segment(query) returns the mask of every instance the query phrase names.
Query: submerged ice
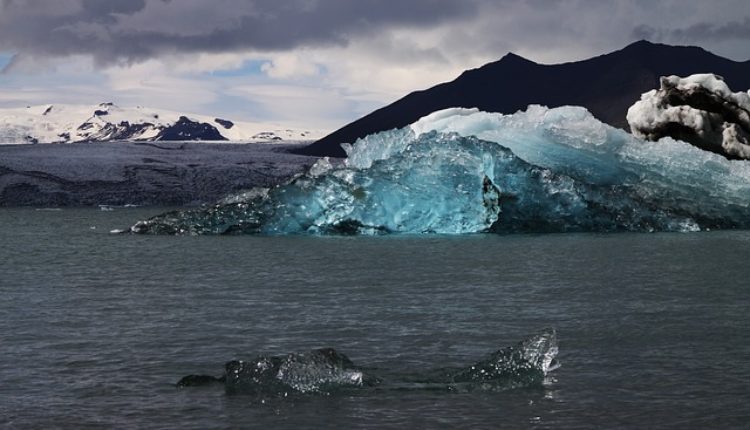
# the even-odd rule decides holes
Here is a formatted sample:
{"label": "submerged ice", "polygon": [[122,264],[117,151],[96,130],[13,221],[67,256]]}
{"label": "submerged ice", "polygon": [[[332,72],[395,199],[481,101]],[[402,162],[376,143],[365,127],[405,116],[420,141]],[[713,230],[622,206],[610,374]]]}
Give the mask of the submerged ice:
{"label": "submerged ice", "polygon": [[224,375],[217,377],[202,375],[187,375],[176,384],[180,388],[223,384],[226,393],[252,395],[262,398],[284,397],[307,394],[329,394],[342,389],[353,389],[377,386],[379,389],[469,391],[477,390],[498,391],[515,388],[541,385],[548,374],[557,368],[558,341],[555,329],[547,328],[511,347],[503,348],[472,364],[464,367],[434,369],[429,371],[398,374],[361,368],[355,365],[348,357],[332,348],[324,348],[302,353],[293,353],[281,356],[262,355],[247,361],[234,360],[226,363]]}
{"label": "submerged ice", "polygon": [[524,232],[605,231],[691,231],[713,228],[750,227],[750,162],[733,161],[678,140],[664,138],[656,142],[645,141],[596,120],[586,109],[577,107],[548,108],[531,105],[526,111],[508,115],[457,108],[434,113],[405,128],[371,135],[346,148],[349,158],[337,165],[323,158],[308,172],[279,187],[235,196],[211,208],[168,213],[133,225],[131,232],[159,234],[338,234]]}

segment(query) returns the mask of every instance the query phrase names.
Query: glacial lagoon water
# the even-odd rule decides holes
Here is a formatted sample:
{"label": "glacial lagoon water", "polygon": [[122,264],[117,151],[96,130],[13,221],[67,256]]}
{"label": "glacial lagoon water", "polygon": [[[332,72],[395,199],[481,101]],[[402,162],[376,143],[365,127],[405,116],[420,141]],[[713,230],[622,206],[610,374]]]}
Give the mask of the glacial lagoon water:
{"label": "glacial lagoon water", "polygon": [[[113,211],[6,209],[0,211],[0,427],[19,428],[669,428],[747,428],[750,422],[750,263],[750,231],[662,233],[349,237],[173,236],[110,235],[109,231],[161,213],[162,209],[117,209]],[[226,361],[332,347],[380,375],[408,375],[437,367],[466,365],[499,348],[512,345],[543,327],[554,327],[558,333],[560,366],[543,385],[500,391],[399,390],[375,388],[263,400],[244,395],[227,395],[221,387],[175,388],[176,381],[188,374],[221,375]]]}

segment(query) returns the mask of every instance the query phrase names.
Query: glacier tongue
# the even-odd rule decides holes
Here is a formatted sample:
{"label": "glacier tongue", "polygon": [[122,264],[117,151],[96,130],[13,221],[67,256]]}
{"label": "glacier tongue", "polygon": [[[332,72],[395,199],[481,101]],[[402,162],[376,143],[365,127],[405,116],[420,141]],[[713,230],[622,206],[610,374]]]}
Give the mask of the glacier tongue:
{"label": "glacier tongue", "polygon": [[346,149],[349,156],[343,165],[333,166],[324,158],[306,174],[270,191],[201,210],[165,214],[137,224],[130,229],[137,233],[198,234],[247,233],[274,234],[327,234],[436,233],[587,231],[690,231],[708,228],[737,228],[750,226],[750,162],[732,161],[670,138],[648,143],[598,121],[585,109],[576,107],[547,108],[532,105],[524,112],[506,115],[464,109],[448,109],[431,114],[408,127],[367,136]]}

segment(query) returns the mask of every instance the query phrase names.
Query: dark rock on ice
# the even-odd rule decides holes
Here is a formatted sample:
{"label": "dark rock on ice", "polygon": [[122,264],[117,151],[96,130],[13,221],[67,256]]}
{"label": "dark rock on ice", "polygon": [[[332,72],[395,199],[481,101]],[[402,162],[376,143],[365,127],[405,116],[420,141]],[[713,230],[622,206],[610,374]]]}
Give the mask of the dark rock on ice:
{"label": "dark rock on ice", "polygon": [[77,130],[84,131],[92,129],[95,126],[90,122],[85,122],[78,126]]}
{"label": "dark rock on ice", "polygon": [[176,141],[195,140],[224,141],[228,139],[222,136],[216,128],[210,124],[193,121],[182,115],[178,121],[160,131],[155,140]]}
{"label": "dark rock on ice", "polygon": [[629,109],[627,118],[634,135],[641,138],[655,141],[664,137],[669,137],[688,142],[702,149],[720,154],[731,159],[750,159],[750,95],[746,92],[733,93],[721,77],[713,74],[700,74],[682,78],[675,76],[661,77],[660,88],[643,94],[640,100]]}
{"label": "dark rock on ice", "polygon": [[231,129],[234,125],[234,123],[232,121],[226,120],[225,119],[215,118],[215,122],[219,124],[226,129]]}
{"label": "dark rock on ice", "polygon": [[[84,141],[89,142],[94,142],[118,140],[128,140],[141,135],[145,131],[154,127],[154,124],[146,122],[144,123],[136,123],[132,124],[127,121],[122,121],[116,124],[107,122],[98,130],[91,133]],[[80,125],[77,130],[87,130],[95,128],[89,121]]]}
{"label": "dark rock on ice", "polygon": [[252,136],[253,139],[266,140],[271,141],[282,140],[282,138],[278,136],[273,132],[261,132]]}

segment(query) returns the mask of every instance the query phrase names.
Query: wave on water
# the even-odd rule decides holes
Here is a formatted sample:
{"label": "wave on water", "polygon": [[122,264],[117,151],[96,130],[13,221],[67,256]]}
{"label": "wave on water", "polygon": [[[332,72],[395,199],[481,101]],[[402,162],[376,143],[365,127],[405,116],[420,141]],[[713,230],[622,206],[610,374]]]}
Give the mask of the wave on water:
{"label": "wave on water", "polygon": [[339,165],[322,158],[307,173],[271,190],[261,189],[228,198],[220,204],[198,210],[170,212],[133,225],[129,232],[148,234],[341,234],[434,233],[445,234],[529,232],[694,231],[709,229],[750,227],[750,162],[726,158],[667,137],[655,142],[645,141],[596,120],[584,107],[547,108],[531,105],[526,111],[508,115],[457,108],[436,112],[407,127],[371,135],[346,148],[349,157]]}
{"label": "wave on water", "polygon": [[379,389],[413,390],[472,391],[478,390],[499,391],[524,387],[541,386],[548,374],[559,367],[556,357],[558,353],[558,343],[555,329],[545,329],[514,346],[501,349],[468,366],[453,368],[442,368],[399,376],[392,376],[357,366],[348,357],[332,348],[324,348],[302,353],[294,353],[282,356],[269,356],[263,355],[247,361],[231,361],[225,364],[225,373],[219,377],[204,375],[187,375],[176,384],[180,388],[222,384],[227,394],[239,394],[252,395],[262,398],[273,398],[312,394],[331,394],[342,390],[375,387]]}

